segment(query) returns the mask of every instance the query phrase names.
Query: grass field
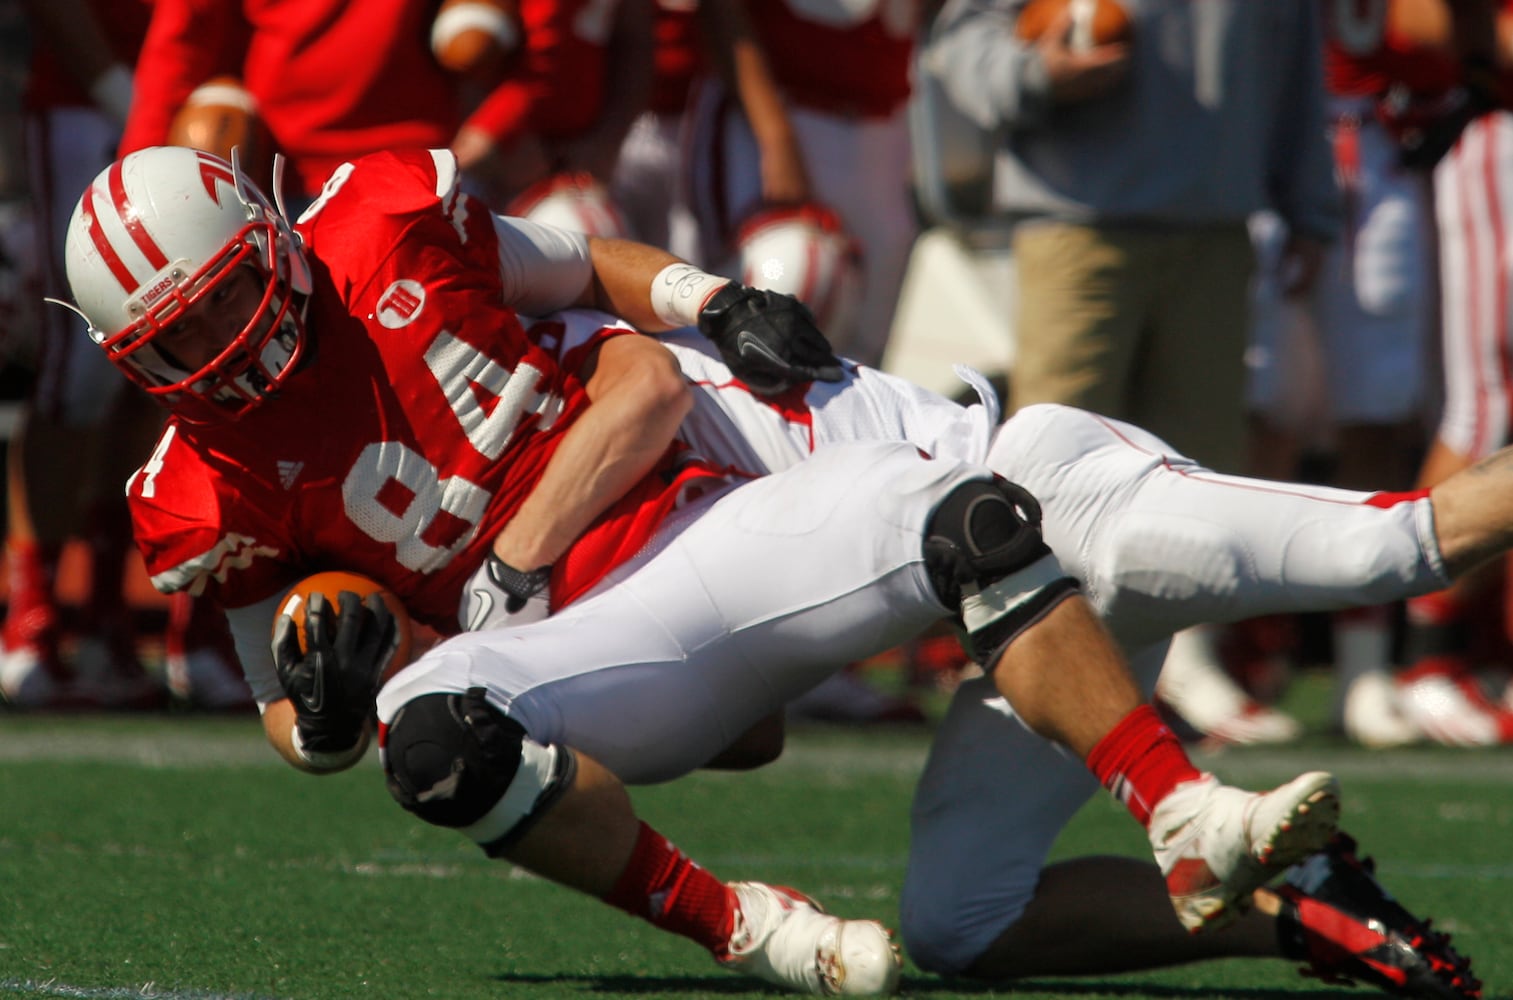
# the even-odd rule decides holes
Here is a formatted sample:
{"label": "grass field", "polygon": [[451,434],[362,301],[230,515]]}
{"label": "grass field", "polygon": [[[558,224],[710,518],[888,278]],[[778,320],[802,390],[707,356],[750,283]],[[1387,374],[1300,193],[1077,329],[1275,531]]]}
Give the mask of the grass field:
{"label": "grass field", "polygon": [[[348,1000],[352,998],[689,998],[767,995],[759,985],[719,970],[699,948],[485,857],[458,837],[413,821],[390,802],[372,758],[353,772],[317,780],[297,774],[273,759],[254,721],[192,718],[53,718],[0,715],[0,997]],[[782,761],[746,776],[706,774],[634,793],[643,814],[717,874],[797,884],[846,915],[873,916],[895,926],[909,793],[928,741],[921,730],[797,730]],[[1509,997],[1513,984],[1513,753],[1422,749],[1370,754],[1318,736],[1284,751],[1236,750],[1200,761],[1237,781],[1260,785],[1325,762],[1343,778],[1347,825],[1378,860],[1380,876],[1412,908],[1432,915],[1474,959],[1490,997]],[[1022,983],[997,989],[948,983],[906,965],[904,994],[935,998],[995,996],[1148,999],[1370,996],[1301,978],[1284,962],[1230,961],[1136,975]],[[1119,807],[1100,795],[1065,833],[1058,853],[1144,853],[1143,836]]]}

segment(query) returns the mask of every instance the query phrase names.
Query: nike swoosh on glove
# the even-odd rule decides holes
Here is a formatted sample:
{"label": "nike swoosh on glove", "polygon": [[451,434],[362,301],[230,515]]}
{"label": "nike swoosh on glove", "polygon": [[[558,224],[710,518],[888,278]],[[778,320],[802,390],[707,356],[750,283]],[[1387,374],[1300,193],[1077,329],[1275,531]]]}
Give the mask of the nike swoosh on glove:
{"label": "nike swoosh on glove", "polygon": [[844,369],[806,306],[791,295],[748,287],[732,281],[712,295],[699,314],[698,328],[719,350],[731,372],[759,394],[772,395],[809,381],[840,381]]}
{"label": "nike swoosh on glove", "polygon": [[364,727],[373,711],[381,677],[397,649],[397,624],[378,593],[371,594],[364,600],[347,590],[337,596],[339,609],[334,611],[322,592],[312,593],[307,600],[304,644],[293,619],[287,614],[279,616],[274,626],[273,651],[279,681],[296,709],[296,725],[303,748],[313,753],[335,754],[350,750],[363,738]]}

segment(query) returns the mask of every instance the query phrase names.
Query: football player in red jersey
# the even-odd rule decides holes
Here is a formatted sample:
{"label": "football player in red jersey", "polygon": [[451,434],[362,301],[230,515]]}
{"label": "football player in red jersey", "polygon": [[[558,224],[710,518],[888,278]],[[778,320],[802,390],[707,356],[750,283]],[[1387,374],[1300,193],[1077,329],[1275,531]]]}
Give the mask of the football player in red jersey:
{"label": "football player in red jersey", "polygon": [[152,19],[143,45],[134,101],[121,144],[121,154],[168,141],[172,120],[196,86],[223,75],[239,78],[255,100],[257,112],[288,163],[286,183],[297,205],[315,197],[324,179],[343,161],[365,153],[399,147],[443,147],[451,142],[462,120],[457,81],[439,66],[427,45],[437,4],[420,0],[387,0],[358,4],[327,0],[289,4],[255,0],[232,4],[216,0],[154,0]]}
{"label": "football player in red jersey", "polygon": [[[456,638],[391,680],[378,702],[391,792],[426,821],[459,828],[486,848],[702,943],[731,967],[807,992],[871,992],[896,986],[897,962],[880,927],[823,916],[800,894],[714,880],[636,819],[620,780],[663,780],[703,764],[828,669],[958,610],[1019,724],[990,708],[990,730],[1057,740],[1146,823],[1173,905],[1190,931],[1230,921],[1260,883],[1323,846],[1339,808],[1332,777],[1313,772],[1262,796],[1236,791],[1196,771],[1146,704],[1119,653],[1040,536],[1039,504],[979,463],[988,453],[1053,487],[1072,455],[1090,472],[1057,529],[1093,538],[1148,505],[1170,532],[1178,493],[1197,489],[1199,510],[1275,508],[1273,522],[1304,523],[1293,504],[1336,519],[1319,541],[1362,530],[1372,540],[1367,565],[1286,543],[1252,601],[1354,600],[1393,588],[1430,586],[1507,541],[1477,480],[1444,492],[1431,537],[1428,496],[1381,499],[1261,489],[1179,463],[1146,434],[1059,407],[1037,408],[989,447],[988,420],[872,372],[830,389],[807,382],[840,373],[789,302],[724,283],[649,247],[582,239],[497,217],[456,189],[456,165],[447,153],[382,154],[339,168],[295,234],[230,164],[192,151],[153,149],[115,164],[85,194],[70,226],[70,283],[95,337],[126,374],[174,410],[159,449],[129,484],[143,550],[162,588],[205,586],[235,605],[270,739],[293,764],[315,771],[347,767],[362,753],[389,620],[379,602],[310,613],[324,624],[302,651],[281,627],[277,650],[266,650],[266,623],[284,575],[336,564],[377,577],[439,628],[474,583],[492,585],[505,604],[550,590],[559,614],[526,627]],[[724,490],[719,465],[661,446],[668,390],[611,398],[623,382],[608,370],[655,343],[597,323],[579,339],[566,321],[524,334],[507,302],[529,313],[569,304],[608,306],[653,329],[698,323],[732,366],[713,388],[775,393],[765,407],[832,448],[739,489]],[[515,568],[510,528],[527,521],[569,539],[581,513],[589,527],[550,572]],[[1158,962],[1222,954],[1276,954],[1259,939],[1277,929],[1265,919],[1229,943],[1185,949],[1176,923],[1159,933]],[[1146,603],[1123,623],[1122,641],[1151,643],[1172,624]],[[1129,546],[1102,546],[1072,559],[1090,582]],[[561,469],[562,503],[543,512],[529,506]],[[914,418],[934,427],[933,462],[907,430]],[[1220,573],[1207,598],[1231,606],[1232,574]],[[1068,803],[1090,794],[1087,773],[1065,787]],[[804,567],[759,580],[759,566]],[[982,789],[976,802],[1004,807],[1005,799]],[[600,408],[611,423],[580,434]],[[1018,826],[974,824],[995,837]]]}

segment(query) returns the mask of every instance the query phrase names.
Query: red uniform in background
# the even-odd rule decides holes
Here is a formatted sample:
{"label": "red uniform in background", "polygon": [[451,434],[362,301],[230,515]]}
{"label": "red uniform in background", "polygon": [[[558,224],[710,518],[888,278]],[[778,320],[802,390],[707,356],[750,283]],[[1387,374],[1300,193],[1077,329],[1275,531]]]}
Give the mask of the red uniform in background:
{"label": "red uniform in background", "polygon": [[618,0],[521,0],[522,48],[511,64],[506,80],[482,101],[468,122],[493,135],[505,145],[527,130],[546,139],[568,139],[593,127],[605,101],[609,85],[609,46]]}
{"label": "red uniform in background", "polygon": [[268,0],[158,0],[138,71],[135,100],[120,155],[165,142],[173,115],[196,86],[219,74],[239,77],[257,101],[259,113],[279,150],[290,160],[289,187],[309,198],[318,193],[320,184],[339,163],[366,153],[392,148],[448,146],[462,118],[455,82],[434,59],[427,42],[436,7],[434,0],[302,0],[298,4]]}

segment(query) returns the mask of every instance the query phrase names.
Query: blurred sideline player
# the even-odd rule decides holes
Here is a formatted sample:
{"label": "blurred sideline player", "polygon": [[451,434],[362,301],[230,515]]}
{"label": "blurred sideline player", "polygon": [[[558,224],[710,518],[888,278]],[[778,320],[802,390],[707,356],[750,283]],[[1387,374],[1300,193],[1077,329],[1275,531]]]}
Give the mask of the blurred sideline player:
{"label": "blurred sideline player", "polygon": [[657,0],[653,23],[653,69],[651,93],[647,109],[636,118],[624,140],[611,181],[612,198],[623,211],[636,238],[689,259],[696,256],[696,232],[686,201],[680,197],[683,116],[695,81],[704,73],[705,58],[696,15],[697,0]]}
{"label": "blurred sideline player", "polygon": [[[1513,63],[1513,4],[1499,3],[1497,29],[1480,37],[1496,51],[1479,53],[1459,92],[1463,100],[1446,115],[1454,143],[1433,168],[1441,292],[1440,333],[1445,396],[1443,414],[1419,474],[1419,485],[1430,486],[1486,457],[1509,441],[1509,410],[1513,387],[1509,374],[1513,312],[1508,261],[1513,250],[1513,189],[1513,115],[1506,109],[1513,91],[1508,72]],[[1404,653],[1407,667],[1399,679],[1404,709],[1430,740],[1453,745],[1493,745],[1513,742],[1513,709],[1488,697],[1476,663],[1478,631],[1488,631],[1487,594],[1498,586],[1501,574],[1488,572],[1445,591],[1409,600]],[[1426,38],[1444,45],[1446,15],[1438,4],[1430,4],[1420,27]],[[1506,636],[1507,621],[1497,632]]]}
{"label": "blurred sideline player", "polygon": [[[264,0],[155,0],[136,83],[136,96],[121,144],[122,154],[167,141],[174,118],[199,86],[222,76],[238,80],[245,87],[276,151],[288,158],[284,186],[291,205],[303,207],[316,197],[325,178],[343,161],[370,151],[410,146],[435,147],[451,144],[462,121],[458,82],[439,65],[428,44],[436,4],[430,0],[377,0],[361,4],[314,0],[293,4]],[[269,161],[265,159],[254,164],[261,172]]]}
{"label": "blurred sideline player", "polygon": [[[702,942],[735,968],[811,993],[866,984],[842,978],[856,960],[887,966],[885,942],[847,954],[856,937],[800,900],[695,880],[707,908],[682,896],[688,863],[636,820],[616,776],[590,759],[601,756],[631,780],[663,780],[711,759],[821,673],[959,608],[997,691],[957,752],[1003,739],[1042,748],[1025,785],[1013,753],[939,775],[948,808],[919,807],[915,835],[962,810],[1008,811],[955,833],[992,838],[987,852],[919,848],[932,871],[906,908],[928,967],[988,977],[1015,974],[990,943],[1026,913],[1054,829],[1103,781],[1148,828],[1160,865],[1109,873],[1145,888],[1102,922],[1064,910],[1084,893],[1065,880],[1027,924],[1074,920],[1058,962],[1166,963],[1224,954],[1291,955],[1323,972],[1358,971],[1361,955],[1325,947],[1333,925],[1381,945],[1387,931],[1341,909],[1382,901],[1286,897],[1231,936],[1192,938],[1151,906],[1175,906],[1185,928],[1218,927],[1250,904],[1249,889],[1319,845],[1332,824],[1333,780],[1314,773],[1257,798],[1198,774],[1149,709],[1065,572],[1078,574],[1126,647],[1145,649],[1143,681],[1159,668],[1165,636],[1185,618],[1362,599],[1436,584],[1509,542],[1513,527],[1497,520],[1502,486],[1465,476],[1430,497],[1378,497],[1250,483],[1192,467],[1136,429],[1056,406],[1021,413],[994,440],[991,410],[963,408],[865,368],[844,385],[804,385],[813,373],[782,360],[807,343],[792,307],[637,248],[593,241],[562,258],[556,238],[458,199],[449,157],[414,154],[369,158],[338,174],[301,226],[315,269],[229,165],[154,149],[102,176],[76,219],[70,280],[126,375],[150,382],[176,412],[154,460],[131,483],[141,544],[163,585],[213,587],[233,605],[270,739],[292,765],[337,770],[361,756],[372,689],[391,648],[380,602],[316,611],[311,651],[300,650],[284,620],[271,652],[265,634],[283,582],[324,558],[379,576],[427,622],[465,621],[516,620],[532,602],[565,609],[529,627],[459,639],[395,680],[382,707],[392,791],[426,820],[462,830],[487,848]],[[714,363],[695,388],[755,404],[754,386],[774,394],[753,416],[769,434],[737,434],[724,408],[703,409],[670,453],[683,473],[642,479],[610,513],[640,512],[605,535],[590,518],[622,488],[535,503],[596,418],[640,443],[666,441],[695,400],[630,388],[623,417],[602,392],[607,362],[661,349],[596,322],[575,336],[569,318],[539,324],[524,351],[501,300],[540,310],[550,299],[606,303],[654,329],[696,319],[740,377]],[[163,256],[179,256],[183,227],[164,223],[149,206],[205,217],[210,234],[186,256],[224,261],[115,334],[124,299],[159,280],[131,234],[171,241]],[[1036,500],[960,457],[975,454],[1043,486],[1066,568],[1040,542]],[[1178,602],[1141,565],[1163,565],[1192,546],[1211,546],[1213,577],[1191,580]],[[273,441],[306,478],[296,500],[244,462]],[[308,409],[355,390],[341,439],[298,434]],[[768,561],[812,569],[766,593],[738,568]],[[713,481],[785,462],[794,467],[724,494]],[[1419,937],[1405,945],[1417,971],[1444,943]],[[930,924],[948,911],[977,924],[969,938]],[[202,191],[206,169],[241,203],[224,205]],[[545,567],[515,552],[564,545],[565,555]],[[426,267],[395,252],[397,231],[417,243]],[[990,909],[950,898],[1003,889]],[[990,861],[994,885],[958,881]],[[970,802],[957,797],[974,774],[988,782]],[[457,265],[489,282],[441,281]],[[669,513],[669,531],[647,550],[641,543]],[[729,311],[733,302],[765,305],[744,319]],[[630,474],[660,462],[653,444]],[[1117,946],[1133,930],[1151,947]],[[640,261],[617,280],[605,268]],[[1287,919],[1296,945],[1278,942]]]}
{"label": "blurred sideline player", "polygon": [[[697,90],[689,110],[688,197],[699,228],[698,261],[725,274],[739,275],[741,228],[759,214],[803,208],[829,217],[822,230],[852,243],[860,276],[852,309],[840,310],[823,328],[842,353],[870,366],[880,364],[891,328],[899,289],[917,227],[911,193],[909,141],[906,114],[914,39],[922,24],[918,3],[877,0],[839,5],[800,0],[701,0],[698,13],[716,74]],[[744,275],[741,280],[761,282],[761,276]]]}
{"label": "blurred sideline player", "polygon": [[652,97],[655,8],[651,0],[520,0],[521,41],[518,56],[504,66],[501,77],[475,108],[452,144],[464,169],[481,184],[481,193],[508,213],[598,236],[623,237],[635,234],[609,188],[624,140]]}
{"label": "blurred sideline player", "polygon": [[[123,385],[100,361],[77,318],[60,309],[41,309],[36,376],[19,431],[8,453],[9,529],[7,555],[10,595],[0,657],[0,689],[11,703],[26,707],[155,707],[165,700],[165,692],[138,660],[133,614],[124,597],[124,570],[131,547],[129,519],[117,484],[147,455],[161,418],[141,395]],[[36,240],[46,294],[57,296],[64,290],[62,238],[77,191],[112,158],[132,96],[132,65],[149,16],[148,2],[26,1],[33,44],[33,62],[25,100],[27,150],[36,215]],[[66,663],[62,654],[63,623],[56,590],[59,558],[70,537],[82,538],[89,553],[89,581],[74,657]]]}
{"label": "blurred sideline player", "polygon": [[[1413,481],[1428,396],[1427,373],[1436,302],[1432,208],[1427,170],[1403,164],[1403,129],[1413,127],[1387,112],[1408,102],[1422,108],[1444,100],[1457,81],[1457,65],[1443,53],[1425,50],[1392,20],[1389,0],[1325,7],[1325,73],[1336,175],[1345,204],[1342,240],[1330,247],[1320,280],[1303,301],[1287,294],[1279,251],[1286,226],[1268,212],[1253,224],[1261,264],[1250,351],[1253,473],[1267,479],[1295,479],[1306,445],[1328,444],[1335,459],[1332,481],[1345,488],[1406,487]],[[1418,739],[1418,728],[1402,714],[1393,673],[1391,608],[1377,607],[1338,613],[1331,622],[1336,678],[1335,721],[1352,740],[1371,746],[1399,745]],[[1322,369],[1322,412],[1284,412],[1314,357]]]}

